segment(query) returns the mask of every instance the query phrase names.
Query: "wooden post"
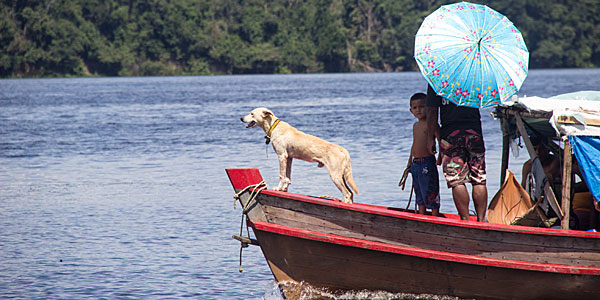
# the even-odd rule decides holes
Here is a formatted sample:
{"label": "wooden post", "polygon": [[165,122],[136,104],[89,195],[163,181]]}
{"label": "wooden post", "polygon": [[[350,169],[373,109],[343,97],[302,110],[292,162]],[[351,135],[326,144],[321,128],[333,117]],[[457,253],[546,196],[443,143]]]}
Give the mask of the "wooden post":
{"label": "wooden post", "polygon": [[508,168],[509,160],[510,141],[508,115],[504,114],[501,119],[502,139],[502,156],[501,167],[500,186],[503,186],[506,176],[506,172]]}
{"label": "wooden post", "polygon": [[529,135],[526,130],[520,115],[516,114],[515,116],[517,128],[524,142],[529,155],[532,159],[536,157],[537,157],[537,155],[533,147],[533,145],[529,138]]}
{"label": "wooden post", "polygon": [[567,136],[564,139],[563,170],[562,187],[562,209],[564,213],[564,216],[561,223],[561,229],[569,229],[570,213],[571,180],[572,178],[572,163],[571,146]]}
{"label": "wooden post", "polygon": [[[517,127],[522,137],[531,158],[533,160],[537,155],[530,140],[520,115],[516,114],[515,116]],[[544,193],[546,198],[548,198],[550,205],[561,221],[564,216],[559,204],[549,183],[547,181],[544,185]],[[539,159],[534,161],[534,163],[539,164],[538,168],[543,170]]]}

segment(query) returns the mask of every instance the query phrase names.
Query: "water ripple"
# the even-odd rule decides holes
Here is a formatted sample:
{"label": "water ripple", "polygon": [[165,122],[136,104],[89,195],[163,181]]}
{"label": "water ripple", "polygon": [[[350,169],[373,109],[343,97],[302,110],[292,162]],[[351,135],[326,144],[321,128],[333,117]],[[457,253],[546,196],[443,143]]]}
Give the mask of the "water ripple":
{"label": "water ripple", "polygon": [[[396,187],[410,148],[412,116],[408,110],[408,99],[412,93],[424,90],[426,84],[419,73],[411,73],[177,77],[38,79],[0,80],[0,246],[0,298],[45,299],[281,299],[260,249],[253,246],[243,251],[243,273],[239,272],[239,243],[230,236],[239,233],[241,210],[233,206],[232,189],[223,169],[235,167],[257,167],[270,187],[278,183],[278,159],[259,128],[246,129],[239,119],[255,107],[268,106],[282,119],[301,130],[342,145],[351,153],[354,177],[361,192],[356,201],[404,208],[409,195]],[[585,70],[532,70],[520,94],[544,96],[596,88],[600,85],[600,69]],[[310,163],[296,161],[289,191],[317,195],[339,195],[326,171]],[[498,124],[485,109],[482,114],[487,149],[489,190],[495,190],[499,184],[498,156],[501,143]],[[374,294],[358,292],[350,295],[334,296],[346,299],[397,299],[405,296],[394,294]],[[449,191],[442,188],[442,211],[455,212]],[[522,158],[511,159],[510,169],[519,175]]]}

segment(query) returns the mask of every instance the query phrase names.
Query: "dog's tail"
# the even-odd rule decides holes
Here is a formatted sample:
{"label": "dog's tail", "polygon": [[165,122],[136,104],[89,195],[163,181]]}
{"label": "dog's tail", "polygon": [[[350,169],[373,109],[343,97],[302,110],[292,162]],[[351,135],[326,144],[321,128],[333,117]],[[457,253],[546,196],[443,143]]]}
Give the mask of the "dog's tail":
{"label": "dog's tail", "polygon": [[353,178],[351,165],[350,160],[350,156],[348,155],[346,161],[344,165],[343,176],[345,183],[351,187],[357,195],[359,194],[358,190],[356,186]]}

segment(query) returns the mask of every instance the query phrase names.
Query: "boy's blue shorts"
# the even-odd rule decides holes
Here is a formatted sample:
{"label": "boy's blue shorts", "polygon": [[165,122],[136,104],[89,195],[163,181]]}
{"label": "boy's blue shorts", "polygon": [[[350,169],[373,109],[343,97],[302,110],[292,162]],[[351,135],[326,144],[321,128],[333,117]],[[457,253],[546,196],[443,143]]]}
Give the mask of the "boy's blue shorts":
{"label": "boy's blue shorts", "polygon": [[416,197],[416,201],[419,206],[424,205],[428,209],[440,209],[439,184],[439,179],[435,156],[434,155],[426,157],[413,159],[411,166],[411,172],[413,180],[413,186]]}

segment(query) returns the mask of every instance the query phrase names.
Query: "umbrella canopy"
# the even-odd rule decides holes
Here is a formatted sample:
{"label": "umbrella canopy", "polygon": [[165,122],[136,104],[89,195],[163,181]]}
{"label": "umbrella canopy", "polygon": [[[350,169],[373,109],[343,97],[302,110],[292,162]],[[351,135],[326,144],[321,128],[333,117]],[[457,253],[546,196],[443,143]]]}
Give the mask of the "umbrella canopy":
{"label": "umbrella canopy", "polygon": [[528,62],[529,54],[521,34],[508,18],[487,6],[465,2],[461,2],[441,7],[426,17],[416,35],[415,44],[415,58],[424,77],[438,94],[459,105],[471,107],[485,107],[499,104],[518,92],[528,72]]}

